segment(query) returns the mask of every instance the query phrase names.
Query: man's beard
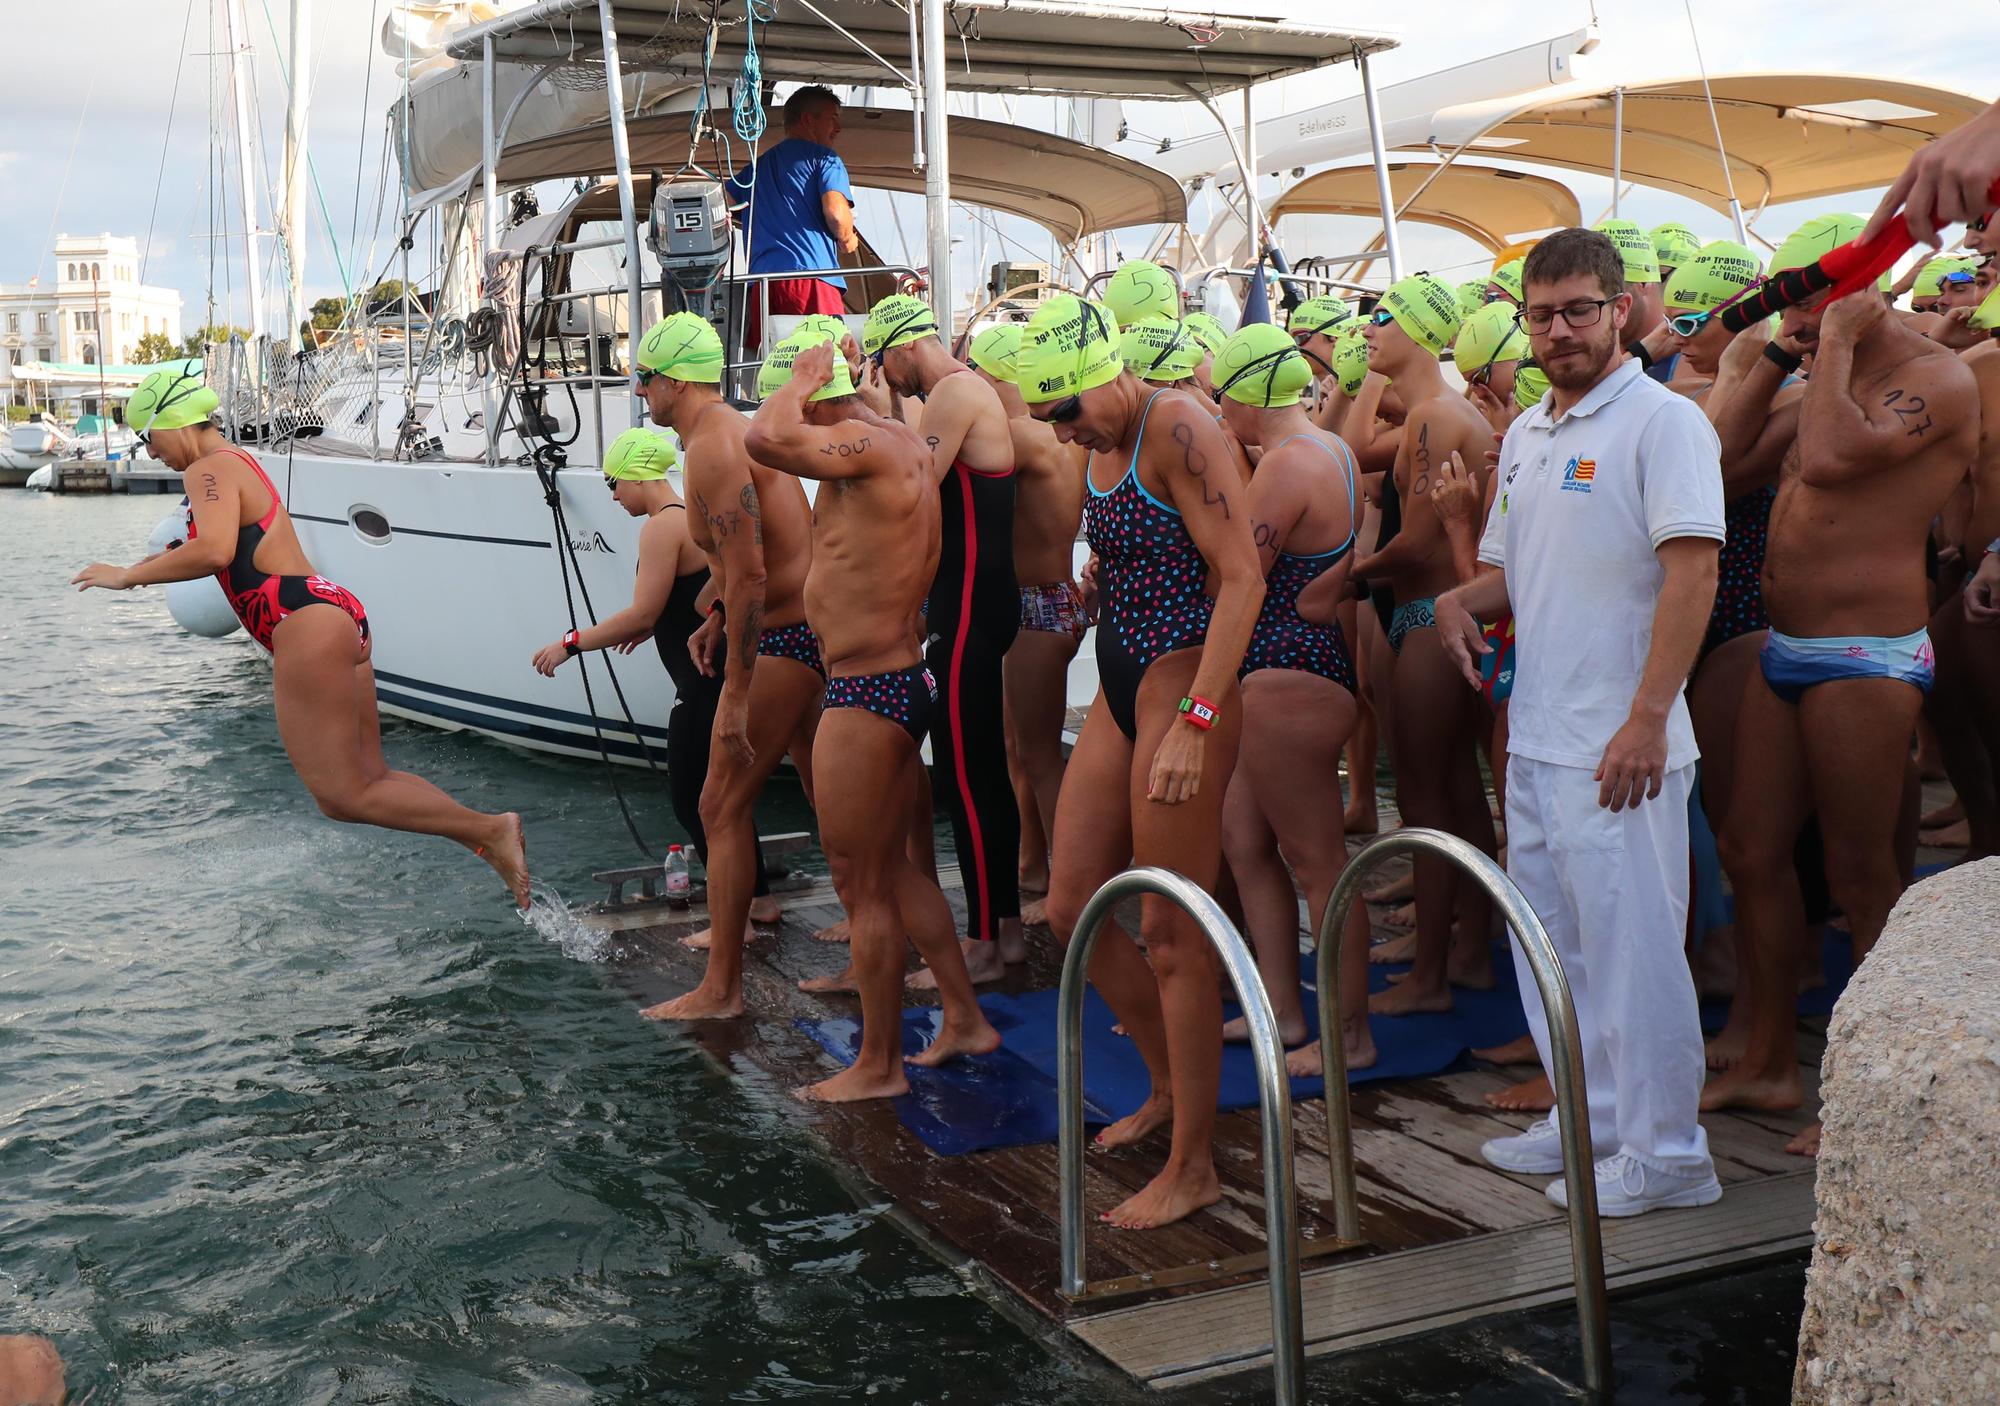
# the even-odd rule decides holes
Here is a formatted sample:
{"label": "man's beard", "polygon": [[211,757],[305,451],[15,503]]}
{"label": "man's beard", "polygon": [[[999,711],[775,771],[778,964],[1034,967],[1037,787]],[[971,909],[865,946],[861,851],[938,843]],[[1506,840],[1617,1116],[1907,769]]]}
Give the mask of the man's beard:
{"label": "man's beard", "polygon": [[1542,368],[1553,388],[1565,391],[1583,391],[1596,384],[1618,352],[1618,342],[1614,338],[1602,344],[1585,343],[1578,349],[1581,354],[1550,358],[1553,364],[1544,363]]}

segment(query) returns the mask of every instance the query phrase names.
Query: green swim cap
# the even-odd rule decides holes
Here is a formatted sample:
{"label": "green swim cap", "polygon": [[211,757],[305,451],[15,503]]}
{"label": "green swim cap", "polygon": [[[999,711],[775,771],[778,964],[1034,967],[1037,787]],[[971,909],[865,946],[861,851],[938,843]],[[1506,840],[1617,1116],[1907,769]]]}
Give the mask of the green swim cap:
{"label": "green swim cap", "polygon": [[1335,338],[1332,365],[1343,393],[1350,397],[1357,394],[1368,372],[1368,349],[1364,334],[1364,323],[1350,323],[1340,328]]}
{"label": "green swim cap", "polygon": [[1296,405],[1315,379],[1313,367],[1288,333],[1273,324],[1257,322],[1240,327],[1216,357],[1212,375],[1219,392],[1240,403],[1261,408],[1281,408]]}
{"label": "green swim cap", "polygon": [[909,294],[890,294],[870,307],[860,338],[860,346],[864,355],[873,356],[939,332],[938,324],[928,303]]}
{"label": "green swim cap", "polygon": [[1229,334],[1215,317],[1205,312],[1197,311],[1186,315],[1183,322],[1210,357],[1218,353],[1227,342]]}
{"label": "green swim cap", "polygon": [[1155,263],[1144,260],[1129,260],[1120,265],[1104,286],[1102,300],[1121,327],[1156,318],[1178,321],[1182,314],[1179,292],[1172,275]]}
{"label": "green swim cap", "polygon": [[1954,256],[1940,256],[1932,257],[1921,269],[1910,292],[1914,298],[1936,298],[1942,294],[1942,279],[1945,274],[1963,269],[1968,270],[1976,268],[1977,261]]}
{"label": "green swim cap", "polygon": [[1969,325],[1976,329],[1988,331],[2000,331],[2000,287],[1995,287],[1970,315]]}
{"label": "green swim cap", "polygon": [[[1813,264],[1833,249],[1858,237],[1866,224],[1859,216],[1842,213],[1829,213],[1812,218],[1789,235],[1770,259],[1769,272],[1775,274]],[[1885,272],[1878,281],[1877,287],[1884,290],[1890,287],[1890,276]]]}
{"label": "green swim cap", "polygon": [[1379,306],[1390,313],[1413,342],[1434,356],[1441,354],[1457,334],[1460,321],[1457,296],[1454,289],[1428,273],[1418,273],[1404,278],[1390,287],[1383,295]]}
{"label": "green swim cap", "polygon": [[973,365],[1003,382],[1015,383],[1017,371],[1017,356],[1023,341],[1023,324],[1008,322],[993,325],[980,332],[972,341],[968,354]]}
{"label": "green swim cap", "polygon": [[1101,304],[1064,293],[1045,300],[1027,325],[1016,361],[1017,383],[1025,401],[1030,405],[1063,399],[1111,383],[1125,370],[1118,349],[1119,327],[1113,315]]}
{"label": "green swim cap", "polygon": [[169,363],[146,376],[128,401],[125,412],[125,423],[136,433],[143,434],[189,427],[207,422],[220,405],[219,395],[204,385],[202,361],[196,359]]}
{"label": "green swim cap", "polygon": [[1319,295],[1305,300],[1293,309],[1289,317],[1286,330],[1295,336],[1301,333],[1312,334],[1330,333],[1333,329],[1353,317],[1352,309],[1343,299],[1329,295]]}
{"label": "green swim cap", "polygon": [[652,481],[666,478],[668,470],[679,463],[678,449],[670,438],[648,427],[635,427],[625,431],[612,442],[603,459],[603,472],[607,478],[625,481]]}
{"label": "green swim cap", "polygon": [[1698,255],[1703,247],[1702,243],[1689,227],[1679,222],[1666,222],[1654,227],[1649,234],[1657,263],[1663,270],[1668,267],[1678,269],[1690,262]]}
{"label": "green swim cap", "polygon": [[1120,339],[1120,355],[1125,369],[1141,379],[1152,381],[1178,381],[1191,377],[1207,353],[1184,322],[1159,318],[1146,320],[1123,329]]}
{"label": "green swim cap", "polygon": [[1660,282],[1660,272],[1651,237],[1634,222],[1620,219],[1602,221],[1593,228],[1611,240],[1622,258],[1625,282],[1629,285]]}
{"label": "green swim cap", "polygon": [[713,326],[697,315],[689,312],[677,312],[655,323],[645,334],[638,349],[637,364],[641,371],[683,381],[719,385],[723,374],[725,359],[722,343]]}
{"label": "green swim cap", "polygon": [[[801,327],[777,344],[760,367],[757,379],[757,390],[760,399],[767,398],[791,380],[794,363],[800,353],[814,346],[835,341],[823,327]],[[814,401],[830,400],[854,394],[854,386],[850,369],[836,343],[831,381],[810,397]]]}
{"label": "green swim cap", "polygon": [[1504,303],[1493,303],[1481,307],[1463,320],[1454,344],[1454,362],[1461,376],[1469,378],[1492,363],[1522,360],[1530,354],[1528,337],[1515,321],[1515,309]]}
{"label": "green swim cap", "polygon": [[1458,301],[1462,320],[1468,318],[1480,308],[1486,305],[1486,290],[1488,279],[1473,279],[1460,283],[1457,288]]}
{"label": "green swim cap", "polygon": [[1763,279],[1764,273],[1761,258],[1747,246],[1730,241],[1715,241],[1702,247],[1694,257],[1677,267],[1665,290],[1664,303],[1669,314],[1705,312],[1729,302]]}
{"label": "green swim cap", "polygon": [[1487,280],[1488,285],[1500,288],[1517,306],[1525,300],[1524,268],[1525,257],[1511,260],[1495,269]]}
{"label": "green swim cap", "polygon": [[1538,366],[1524,365],[1516,369],[1514,402],[1522,409],[1531,409],[1546,396],[1550,388],[1550,383],[1546,373]]}
{"label": "green swim cap", "polygon": [[842,317],[830,314],[808,314],[802,316],[789,335],[796,335],[803,332],[825,335],[834,341],[837,349],[851,333],[850,327]]}

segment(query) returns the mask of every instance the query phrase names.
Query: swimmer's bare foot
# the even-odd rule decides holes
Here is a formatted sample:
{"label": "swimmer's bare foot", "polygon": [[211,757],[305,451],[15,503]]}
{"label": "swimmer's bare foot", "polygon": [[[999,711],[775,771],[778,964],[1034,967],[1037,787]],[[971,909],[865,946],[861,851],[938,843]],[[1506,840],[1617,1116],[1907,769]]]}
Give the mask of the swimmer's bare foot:
{"label": "swimmer's bare foot", "polygon": [[[1302,1012],[1294,1012],[1289,1015],[1278,1015],[1278,1026],[1282,1044],[1287,1048],[1298,1046],[1307,1039],[1308,1029]],[[1225,1042],[1247,1043],[1251,1036],[1246,1018],[1239,1017],[1224,1023],[1222,1034]]]}
{"label": "swimmer's bare foot", "polygon": [[1968,822],[1962,820],[1954,824],[1935,829],[1920,831],[1919,842],[1926,847],[1949,849],[1964,849],[1971,845],[1971,834]]}
{"label": "swimmer's bare foot", "polygon": [[988,1054],[999,1048],[1002,1042],[1000,1034],[981,1015],[963,1028],[955,1028],[949,1023],[942,1025],[938,1034],[922,1052],[906,1059],[906,1063],[921,1067],[936,1067],[954,1058]]}
{"label": "swimmer's bare foot", "polygon": [[776,898],[769,896],[753,897],[749,910],[749,920],[754,924],[772,925],[781,922],[783,917],[783,910]]}
{"label": "swimmer's bare foot", "polygon": [[1410,871],[1372,890],[1364,891],[1363,899],[1366,903],[1377,906],[1410,903],[1414,898],[1414,872]]}
{"label": "swimmer's bare foot", "polygon": [[865,1072],[857,1067],[850,1067],[818,1083],[796,1090],[794,1096],[803,1102],[851,1102],[899,1096],[908,1092],[908,1084],[899,1065],[887,1074]]}
{"label": "swimmer's bare foot", "polygon": [[1406,980],[1369,996],[1368,1008],[1371,1014],[1394,1016],[1417,1013],[1437,1013],[1448,1012],[1453,1008],[1449,985],[1437,987],[1420,987],[1414,982]]}
{"label": "swimmer's bare foot", "polygon": [[[1380,1058],[1367,1021],[1343,1021],[1343,1052],[1347,1069],[1350,1073],[1372,1067]],[[1290,1077],[1318,1077],[1324,1073],[1320,1042],[1315,1040],[1287,1053],[1284,1064]]]}
{"label": "swimmer's bare foot", "polygon": [[1539,1055],[1532,1037],[1525,1035],[1500,1046],[1471,1050],[1474,1058],[1501,1065],[1539,1065]]}
{"label": "swimmer's bare foot", "polygon": [[1007,965],[1020,965],[1027,961],[1028,951],[1024,933],[1025,920],[1021,918],[1007,919],[997,920],[995,944],[998,946],[1002,962]]}
{"label": "swimmer's bare foot", "polygon": [[1790,1063],[1774,1074],[1740,1061],[1731,1068],[1721,1071],[1707,1082],[1700,1100],[1700,1109],[1705,1112],[1728,1108],[1743,1108],[1766,1111],[1788,1111],[1798,1109],[1804,1096],[1797,1063]]}
{"label": "swimmer's bare foot", "polygon": [[1921,816],[1919,823],[1920,831],[1928,831],[1941,829],[1964,822],[1966,818],[1962,802],[1955,796],[1951,801]]}
{"label": "swimmer's bare foot", "polygon": [[[704,928],[680,939],[681,945],[691,950],[702,951],[708,950],[712,944],[712,928]],[[746,924],[745,935],[746,943],[756,936],[751,927]]]}
{"label": "swimmer's bare foot", "polygon": [[1126,1037],[1128,1033],[1125,1026],[1121,1023],[1115,1023],[1111,1028],[1111,1033],[1115,1036],[1122,1037]]}
{"label": "swimmer's bare foot", "polygon": [[1170,1096],[1156,1093],[1150,1096],[1137,1111],[1103,1128],[1093,1141],[1097,1150],[1108,1150],[1137,1143],[1172,1120],[1172,1101]]}
{"label": "swimmer's bare foot", "polygon": [[1343,832],[1349,836],[1372,836],[1379,832],[1379,819],[1376,807],[1370,801],[1351,804],[1343,811]]}
{"label": "swimmer's bare foot", "polygon": [[1785,1151],[1794,1155],[1815,1158],[1819,1155],[1823,1128],[1823,1123],[1816,1122],[1803,1130],[1786,1144]]}
{"label": "swimmer's bare foot", "polygon": [[1748,1049],[1749,1022],[1747,1018],[1737,1021],[1733,1008],[1731,1017],[1722,1030],[1705,1043],[1705,1060],[1708,1070],[1717,1072],[1734,1068],[1743,1058]]}
{"label": "swimmer's bare foot", "polygon": [[1049,869],[1045,858],[1039,863],[1023,863],[1018,868],[1018,886],[1021,892],[1046,895],[1049,887]]}
{"label": "swimmer's bare foot", "polygon": [[518,813],[509,812],[493,817],[494,827],[485,843],[475,847],[475,853],[500,875],[519,909],[526,910],[531,904],[530,877],[525,852],[524,830]]}
{"label": "swimmer's bare foot", "polygon": [[740,984],[728,991],[714,991],[705,984],[678,998],[643,1009],[640,1013],[644,1018],[659,1021],[726,1019],[742,1016],[744,1009]]}
{"label": "swimmer's bare foot", "polygon": [[1205,1153],[1198,1164],[1176,1167],[1172,1162],[1144,1188],[1100,1217],[1103,1222],[1119,1229],[1142,1230],[1170,1224],[1219,1201],[1222,1195],[1212,1162]]}
{"label": "swimmer's bare foot", "polygon": [[1538,1076],[1507,1089],[1484,1095],[1483,1100],[1491,1107],[1506,1111],[1524,1111],[1545,1112],[1555,1108],[1555,1096],[1551,1083],[1545,1075]]}
{"label": "swimmer's bare foot", "polygon": [[[1000,943],[996,941],[979,941],[962,937],[960,945],[969,977],[975,985],[993,983],[1005,977],[1005,965]],[[906,990],[937,990],[935,974],[926,966],[908,974],[905,980]]]}
{"label": "swimmer's bare foot", "polygon": [[831,976],[802,979],[796,984],[800,991],[812,994],[858,993],[858,986],[850,964],[839,973]]}
{"label": "swimmer's bare foot", "polygon": [[1374,926],[1394,932],[1414,932],[1417,922],[1416,905],[1413,901],[1392,909],[1374,920]]}
{"label": "swimmer's bare foot", "polygon": [[1447,978],[1449,985],[1470,990],[1490,990],[1497,984],[1490,947],[1482,942],[1478,943],[1455,944],[1447,959]]}
{"label": "swimmer's bare foot", "polygon": [[1044,894],[1023,904],[1020,918],[1023,928],[1049,927],[1047,912],[1047,898]]}
{"label": "swimmer's bare foot", "polygon": [[1399,964],[1414,961],[1416,946],[1416,937],[1413,931],[1403,936],[1372,945],[1369,950],[1369,960],[1371,964]]}
{"label": "swimmer's bare foot", "polygon": [[846,943],[850,941],[850,931],[848,919],[844,917],[830,925],[815,931],[811,936],[817,941],[833,943]]}

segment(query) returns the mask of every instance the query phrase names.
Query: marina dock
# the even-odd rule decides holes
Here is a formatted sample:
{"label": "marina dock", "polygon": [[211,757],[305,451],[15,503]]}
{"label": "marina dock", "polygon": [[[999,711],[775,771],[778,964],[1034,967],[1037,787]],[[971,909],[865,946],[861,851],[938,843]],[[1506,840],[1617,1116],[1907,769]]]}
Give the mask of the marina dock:
{"label": "marina dock", "polygon": [[[1058,1289],[1058,1154],[1053,1142],[941,1157],[910,1132],[887,1102],[802,1108],[801,1126],[861,1202],[882,1205],[895,1223],[963,1274],[1003,1311],[1090,1354],[1149,1387],[1163,1389],[1269,1367],[1271,1330],[1264,1267],[1264,1192],[1256,1109],[1222,1113],[1215,1136],[1224,1200],[1180,1224],[1147,1233],[1113,1232],[1094,1218],[1146,1183],[1166,1156],[1164,1130],[1134,1150],[1087,1157],[1088,1278],[1113,1283],[1087,1302],[1067,1302]],[[1436,1076],[1360,1084],[1351,1090],[1363,1244],[1342,1246],[1332,1226],[1324,1102],[1300,1099],[1293,1108],[1306,1350],[1314,1358],[1574,1298],[1567,1220],[1541,1191],[1547,1179],[1498,1173],[1478,1156],[1482,1141],[1524,1129],[1536,1114],[1494,1111],[1481,1098],[1533,1072],[1466,1061]],[[1814,1163],[1783,1149],[1817,1114],[1817,1078],[1825,1018],[1805,1018],[1800,1046],[1807,1105],[1794,1113],[1704,1115],[1725,1197],[1714,1206],[1604,1222],[1605,1273],[1612,1294],[1796,1254],[1810,1248],[1814,1208]],[[746,1020],[690,1027],[687,1035],[723,1069],[789,1093],[837,1067],[800,1025],[855,1014],[853,998],[805,996],[795,982],[839,970],[847,951],[810,936],[842,916],[827,885],[789,896],[783,925],[761,931],[745,955]],[[704,958],[676,940],[705,918],[643,909],[590,918],[591,925],[618,933],[614,971],[639,1005],[651,1004],[694,986]],[[1060,953],[1047,929],[1030,932],[1031,962],[996,990],[1018,992],[1056,986]],[[960,908],[954,874],[945,874],[946,895]]]}

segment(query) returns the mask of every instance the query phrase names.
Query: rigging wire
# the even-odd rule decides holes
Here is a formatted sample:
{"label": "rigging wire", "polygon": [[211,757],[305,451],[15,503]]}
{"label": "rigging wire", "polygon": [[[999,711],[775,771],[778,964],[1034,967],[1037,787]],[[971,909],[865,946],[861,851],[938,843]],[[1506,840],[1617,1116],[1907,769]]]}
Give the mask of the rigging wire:
{"label": "rigging wire", "polygon": [[149,261],[170,145],[173,125],[177,110],[178,94],[187,53],[187,39],[196,0],[188,0],[165,128],[160,162],[144,246],[139,267],[139,280],[143,285]]}
{"label": "rigging wire", "polygon": [[50,226],[43,242],[33,281],[38,283],[43,264],[49,260],[77,148],[90,106],[95,84],[96,70],[93,66],[85,96],[73,134],[71,146],[51,214]]}
{"label": "rigging wire", "polygon": [[1719,120],[1708,76],[1690,0],[1682,0],[1687,17],[1708,113],[1711,120],[1731,214],[1739,242],[1745,241],[1745,225],[1734,187],[1729,158],[1719,125]]}
{"label": "rigging wire", "polygon": [[[359,215],[362,197],[362,175],[368,144],[366,134],[366,117],[370,109],[373,67],[373,37],[377,30],[380,0],[371,0],[370,24],[364,48],[364,87],[361,105],[363,125],[357,140],[356,175],[349,241],[350,257],[359,253]],[[376,220],[379,226],[379,208]],[[350,290],[350,302],[354,296]]]}

